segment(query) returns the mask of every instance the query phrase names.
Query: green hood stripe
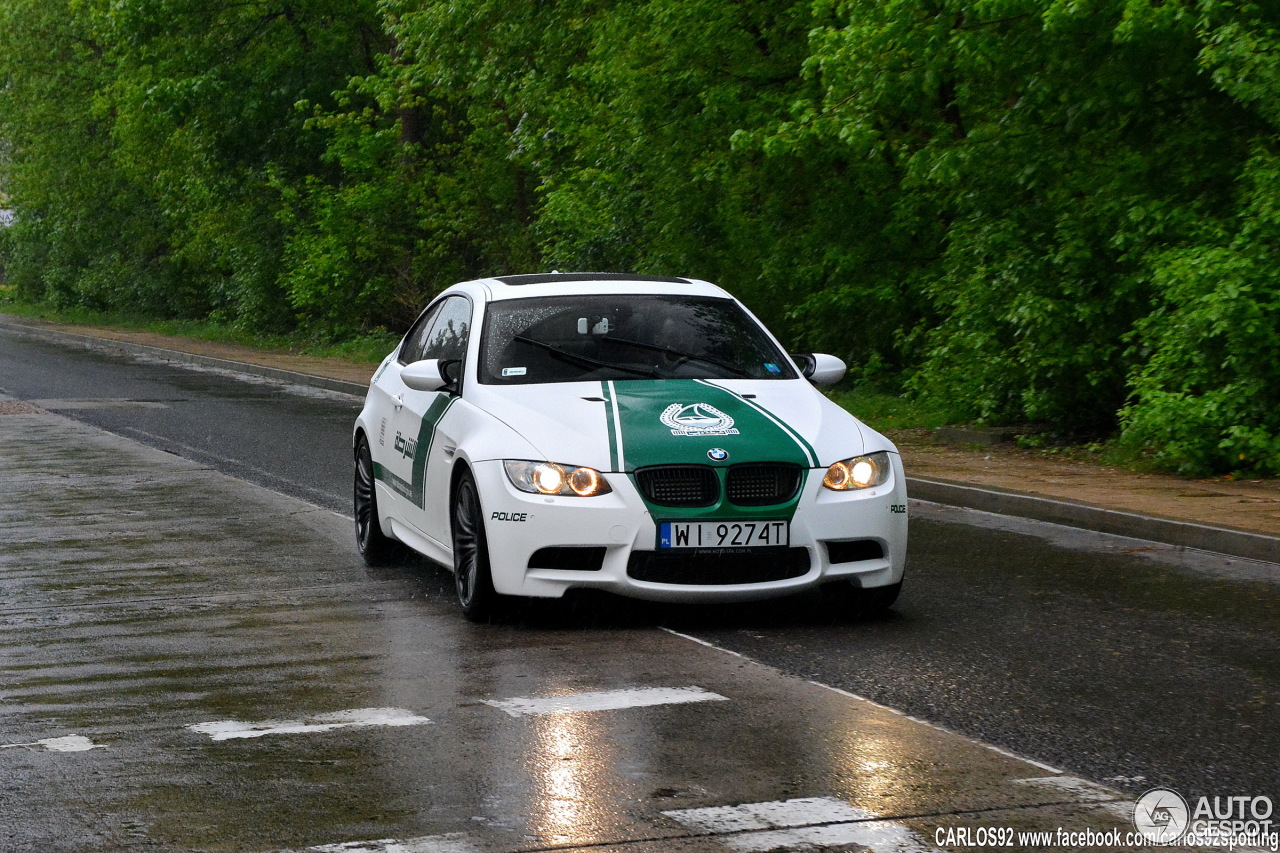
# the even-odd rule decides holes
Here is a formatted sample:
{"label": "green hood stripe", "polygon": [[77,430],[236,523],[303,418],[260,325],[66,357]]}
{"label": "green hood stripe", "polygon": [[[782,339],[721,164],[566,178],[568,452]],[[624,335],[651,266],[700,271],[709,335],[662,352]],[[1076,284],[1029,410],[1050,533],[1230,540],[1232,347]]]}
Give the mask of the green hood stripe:
{"label": "green hood stripe", "polygon": [[791,463],[803,469],[801,490],[815,457],[808,445],[776,417],[727,388],[696,380],[626,380],[601,383],[614,426],[611,438],[611,461],[617,459],[617,471],[629,474],[634,481],[634,470],[654,465],[700,465],[715,469],[721,495],[713,506],[680,508],[647,504],[654,520],[695,519],[792,519],[801,491],[784,504],[767,506],[737,506],[728,501],[725,485],[728,469],[737,464],[760,462]]}
{"label": "green hood stripe", "polygon": [[[740,398],[744,403],[767,418],[785,432],[804,452],[808,458],[810,467],[816,468],[820,467],[819,458],[813,447],[801,436],[787,424],[771,412],[751,399],[745,398]],[[693,380],[699,383],[727,393],[735,393],[705,380]]]}
{"label": "green hood stripe", "polygon": [[[676,464],[697,464],[724,467],[738,463],[767,461],[788,462],[807,468],[814,467],[815,453],[775,416],[726,388],[694,380],[627,380],[604,383],[604,393],[612,413],[611,462],[616,457],[618,471],[626,472],[651,465]],[[708,454],[713,449],[726,451],[727,458],[713,461]]]}
{"label": "green hood stripe", "polygon": [[610,453],[610,471],[619,472],[623,470],[624,458],[621,436],[621,426],[617,402],[617,394],[612,381],[602,381],[601,385],[606,404],[605,416],[607,428]]}

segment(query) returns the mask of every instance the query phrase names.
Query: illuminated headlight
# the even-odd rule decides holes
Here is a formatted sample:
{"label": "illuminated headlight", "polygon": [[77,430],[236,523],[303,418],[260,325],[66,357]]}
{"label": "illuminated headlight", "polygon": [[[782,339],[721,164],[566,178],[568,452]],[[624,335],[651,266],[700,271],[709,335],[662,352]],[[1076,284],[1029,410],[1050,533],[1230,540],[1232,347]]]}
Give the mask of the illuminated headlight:
{"label": "illuminated headlight", "polygon": [[589,497],[611,493],[611,488],[601,473],[592,468],[571,466],[554,463],[517,460],[505,460],[504,467],[508,478],[517,489],[534,494]]}
{"label": "illuminated headlight", "polygon": [[888,452],[883,451],[867,455],[855,457],[837,462],[829,467],[823,479],[823,486],[834,491],[848,491],[868,488],[881,485],[887,481],[891,468]]}

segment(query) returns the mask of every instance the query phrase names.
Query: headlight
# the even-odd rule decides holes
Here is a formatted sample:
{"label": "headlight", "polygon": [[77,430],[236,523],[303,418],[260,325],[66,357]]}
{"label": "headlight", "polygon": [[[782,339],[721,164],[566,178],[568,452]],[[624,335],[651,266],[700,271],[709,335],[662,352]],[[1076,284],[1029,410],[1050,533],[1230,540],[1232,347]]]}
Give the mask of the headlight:
{"label": "headlight", "polygon": [[564,465],[555,463],[518,460],[505,460],[504,467],[508,478],[517,489],[534,494],[590,497],[610,493],[612,489],[601,473],[592,468]]}
{"label": "headlight", "polygon": [[823,486],[834,491],[848,491],[868,488],[881,485],[887,481],[891,468],[889,453],[883,451],[867,455],[855,457],[837,462],[829,467],[823,479]]}

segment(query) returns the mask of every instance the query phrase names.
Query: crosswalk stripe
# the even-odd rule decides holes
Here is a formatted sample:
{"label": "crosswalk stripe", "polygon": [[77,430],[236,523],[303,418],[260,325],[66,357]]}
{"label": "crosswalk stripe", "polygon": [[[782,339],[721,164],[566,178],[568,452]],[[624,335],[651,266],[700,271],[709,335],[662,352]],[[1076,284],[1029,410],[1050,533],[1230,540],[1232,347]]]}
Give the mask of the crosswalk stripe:
{"label": "crosswalk stripe", "polygon": [[62,737],[44,739],[29,743],[4,744],[0,745],[0,749],[8,749],[22,747],[36,747],[55,752],[81,752],[96,749],[106,749],[106,746],[94,744],[88,737],[77,735],[71,735]]}
{"label": "crosswalk stripe", "polygon": [[452,833],[442,835],[426,836],[404,840],[390,839],[350,842],[309,847],[299,853],[474,853],[478,849],[463,833]]}
{"label": "crosswalk stripe", "polygon": [[739,853],[758,853],[780,849],[855,844],[880,853],[932,853],[933,849],[918,835],[903,825],[881,819],[879,815],[834,798],[821,797],[672,811],[662,813],[690,828],[720,836],[721,843]]}
{"label": "crosswalk stripe", "polygon": [[1028,778],[1012,780],[1016,784],[1033,786],[1067,794],[1081,801],[1097,804],[1097,807],[1126,822],[1132,820],[1134,803],[1119,791],[1081,778],[1068,775]]}
{"label": "crosswalk stripe", "polygon": [[362,708],[309,716],[300,720],[271,720],[253,723],[234,720],[225,720],[189,725],[184,727],[197,733],[208,734],[213,741],[262,737],[267,735],[320,733],[343,728],[396,727],[429,724],[431,720],[397,708]]}
{"label": "crosswalk stripe", "polygon": [[483,700],[485,704],[498,708],[514,717],[531,715],[612,710],[662,705],[710,701],[728,701],[726,697],[695,686],[681,688],[638,688],[543,697],[520,697],[497,700]]}

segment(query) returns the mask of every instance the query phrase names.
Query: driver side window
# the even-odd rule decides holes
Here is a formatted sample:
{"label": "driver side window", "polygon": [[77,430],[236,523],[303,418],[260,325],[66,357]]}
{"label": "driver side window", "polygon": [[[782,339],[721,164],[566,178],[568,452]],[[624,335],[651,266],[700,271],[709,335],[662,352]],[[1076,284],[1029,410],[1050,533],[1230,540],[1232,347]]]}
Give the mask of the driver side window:
{"label": "driver side window", "polygon": [[441,306],[425,338],[421,359],[462,360],[465,355],[471,320],[471,303],[464,297],[450,297]]}
{"label": "driver side window", "polygon": [[423,359],[422,355],[424,343],[436,317],[438,317],[443,306],[443,303],[424,313],[415,324],[407,335],[399,353],[398,360],[400,364],[407,365]]}

